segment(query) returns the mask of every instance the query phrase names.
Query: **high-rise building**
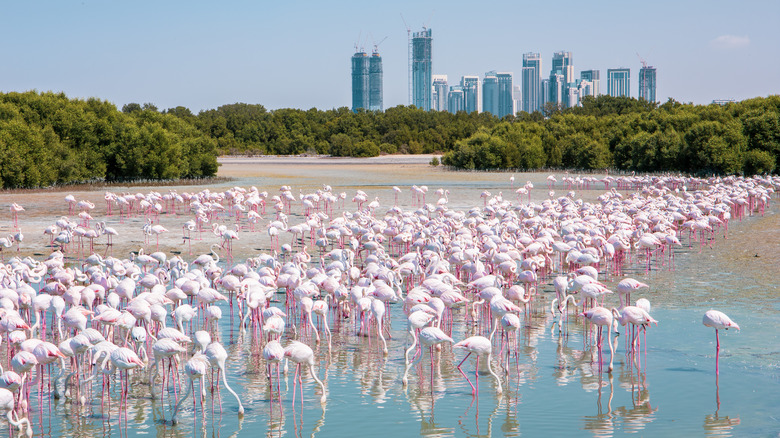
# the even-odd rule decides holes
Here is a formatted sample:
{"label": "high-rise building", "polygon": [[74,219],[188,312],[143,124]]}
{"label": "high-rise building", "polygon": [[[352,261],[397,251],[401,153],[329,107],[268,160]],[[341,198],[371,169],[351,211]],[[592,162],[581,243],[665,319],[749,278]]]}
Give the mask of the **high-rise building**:
{"label": "high-rise building", "polygon": [[454,114],[460,111],[464,111],[465,107],[464,103],[464,89],[460,86],[451,86],[450,89],[448,99],[448,111]]}
{"label": "high-rise building", "polygon": [[540,102],[539,111],[545,110],[545,107],[550,100],[551,89],[550,80],[548,79],[542,79],[540,85]]}
{"label": "high-rise building", "polygon": [[497,116],[499,112],[498,105],[499,96],[498,95],[499,90],[497,74],[494,70],[486,73],[483,82],[482,90],[483,96],[483,101],[482,108],[483,112],[488,112],[495,116]]}
{"label": "high-rise building", "polygon": [[479,76],[462,76],[460,84],[464,94],[464,109],[466,113],[478,112],[482,112],[482,100],[480,82]]}
{"label": "high-rise building", "polygon": [[448,111],[448,79],[447,75],[433,75],[432,79],[433,85],[433,96],[432,109],[439,111]]}
{"label": "high-rise building", "polygon": [[351,59],[352,65],[352,109],[355,113],[359,109],[369,109],[369,56],[363,51],[359,51],[354,54]]}
{"label": "high-rise building", "polygon": [[522,82],[522,110],[529,113],[539,110],[543,104],[543,100],[541,92],[541,55],[538,53],[525,53],[523,57]]}
{"label": "high-rise building", "polygon": [[600,80],[600,70],[586,70],[581,72],[580,80],[590,82],[590,92],[587,94],[580,94],[581,97],[586,95],[590,95],[596,97],[600,94],[599,86]]}
{"label": "high-rise building", "polygon": [[640,70],[639,75],[639,98],[644,99],[649,102],[656,102],[656,69],[651,66],[644,65]]}
{"label": "high-rise building", "polygon": [[[577,84],[578,96],[578,100],[585,96],[596,96],[593,83],[592,81],[584,80],[580,80]],[[582,103],[578,102],[578,105]]]}
{"label": "high-rise building", "polygon": [[568,92],[566,96],[565,102],[567,107],[572,108],[576,107],[580,105],[580,91],[578,86],[572,86],[567,89]]}
{"label": "high-rise building", "polygon": [[522,85],[513,85],[512,90],[512,94],[514,107],[513,110],[513,114],[516,114],[522,110]]}
{"label": "high-rise building", "polygon": [[615,97],[623,96],[626,97],[630,97],[630,69],[626,68],[620,68],[616,69],[607,69],[607,77],[608,95]]}
{"label": "high-rise building", "polygon": [[383,76],[382,59],[377,50],[375,48],[370,58],[369,65],[369,79],[368,94],[369,100],[368,105],[368,109],[372,111],[383,111]]}
{"label": "high-rise building", "polygon": [[[561,81],[561,92],[559,95],[558,104],[562,104],[566,107],[568,99],[564,97],[568,95],[568,89],[574,85],[573,57],[571,52],[564,51],[560,51],[553,54],[550,78],[551,84],[556,81]],[[554,79],[554,75],[562,75],[562,80]]]}
{"label": "high-rise building", "polygon": [[497,113],[494,114],[500,118],[509,115],[514,115],[514,101],[512,93],[513,89],[513,80],[511,72],[498,72],[496,76],[498,83],[498,90]]}
{"label": "high-rise building", "polygon": [[412,44],[412,105],[427,111],[431,110],[432,96],[432,34],[431,29],[423,29],[422,31],[413,33]]}
{"label": "high-rise building", "polygon": [[561,109],[567,101],[566,97],[568,94],[568,90],[565,85],[565,80],[563,74],[551,74],[549,81],[549,96],[546,102],[553,103]]}

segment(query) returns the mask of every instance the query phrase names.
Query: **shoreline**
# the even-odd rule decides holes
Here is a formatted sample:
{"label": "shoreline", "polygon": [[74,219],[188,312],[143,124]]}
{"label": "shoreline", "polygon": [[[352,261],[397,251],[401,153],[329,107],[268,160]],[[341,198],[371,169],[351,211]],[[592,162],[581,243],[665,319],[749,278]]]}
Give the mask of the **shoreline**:
{"label": "shoreline", "polygon": [[327,155],[297,155],[293,156],[279,155],[267,155],[247,156],[231,155],[218,157],[218,163],[223,164],[317,164],[321,165],[332,164],[366,164],[385,165],[408,164],[429,164],[432,158],[436,157],[440,159],[442,154],[417,154],[413,155],[409,154],[395,154],[391,155],[382,155],[375,157],[335,157]]}

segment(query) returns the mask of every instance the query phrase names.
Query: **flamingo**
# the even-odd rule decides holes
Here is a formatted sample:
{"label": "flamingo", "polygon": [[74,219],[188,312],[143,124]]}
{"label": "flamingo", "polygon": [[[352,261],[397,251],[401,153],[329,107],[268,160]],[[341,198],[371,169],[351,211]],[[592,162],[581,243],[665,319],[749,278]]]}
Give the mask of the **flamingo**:
{"label": "flamingo", "polygon": [[227,384],[226,369],[226,361],[228,356],[226,351],[222,345],[218,342],[213,342],[207,346],[204,353],[211,365],[218,367],[218,371],[222,376],[223,383],[228,391],[235,397],[239,405],[238,412],[239,417],[243,417],[244,413],[244,408],[240,399],[233,389]]}
{"label": "flamingo", "polygon": [[611,311],[603,307],[597,306],[582,312],[581,315],[588,319],[592,323],[598,326],[597,345],[599,356],[599,365],[601,368],[601,359],[600,361],[602,342],[603,337],[602,330],[605,326],[608,331],[608,341],[611,355],[610,358],[610,363],[608,367],[608,373],[611,373],[613,369],[614,353],[614,347],[612,343],[612,327],[615,326],[615,332],[619,334],[617,331],[616,322]]}
{"label": "flamingo", "polygon": [[402,381],[404,388],[408,382],[407,376],[411,365],[409,358],[409,353],[417,346],[418,339],[415,331],[421,329],[433,321],[436,315],[422,310],[412,312],[408,317],[409,331],[413,338],[413,343],[405,352],[405,358],[406,366]]}
{"label": "flamingo", "polygon": [[0,411],[7,411],[6,415],[10,425],[21,431],[23,426],[26,424],[26,434],[29,438],[33,436],[33,431],[30,422],[27,418],[19,418],[15,411],[14,395],[11,391],[5,388],[0,388]]}
{"label": "flamingo", "polygon": [[276,368],[277,392],[279,396],[279,400],[281,404],[280,379],[279,373],[280,363],[284,358],[285,354],[284,348],[278,340],[272,340],[267,342],[262,352],[264,360],[268,363],[268,378],[271,389],[273,392],[273,384],[271,376],[271,364],[275,364]]}
{"label": "flamingo", "polygon": [[727,330],[729,328],[736,328],[739,332],[740,328],[739,325],[731,320],[727,315],[722,312],[715,310],[709,310],[704,314],[702,322],[704,326],[710,327],[715,329],[716,337],[716,375],[719,375],[719,350],[720,352],[719,335],[718,330],[721,329]]}
{"label": "flamingo", "polygon": [[[500,379],[494,372],[491,365],[492,348],[492,344],[490,340],[483,336],[473,336],[454,344],[452,348],[460,348],[469,352],[457,366],[458,369],[464,377],[468,381],[472,388],[472,395],[478,395],[479,359],[480,355],[487,355],[487,364],[489,373],[495,378],[497,386],[496,392],[499,396],[502,392],[502,387]],[[476,354],[476,366],[475,375],[476,389],[461,368],[461,366],[472,353]]]}
{"label": "flamingo", "polygon": [[295,402],[295,385],[297,381],[301,388],[301,404],[303,403],[301,366],[306,363],[309,367],[310,373],[313,378],[320,386],[322,391],[322,395],[319,402],[323,405],[326,401],[326,391],[323,382],[318,378],[313,369],[314,363],[314,354],[312,349],[306,344],[296,341],[291,341],[284,350],[284,357],[296,363],[296,369],[294,378],[293,399],[293,407]]}
{"label": "flamingo", "polygon": [[14,229],[18,229],[18,216],[19,212],[26,210],[23,207],[16,203],[12,203],[10,207],[10,210],[12,214],[12,218],[13,224]]}
{"label": "flamingo", "polygon": [[205,396],[205,376],[208,370],[210,364],[207,357],[201,353],[196,353],[193,357],[189,359],[185,365],[185,371],[190,383],[187,387],[187,391],[183,397],[176,405],[171,420],[172,424],[177,424],[177,416],[181,406],[193,391],[194,383],[195,380],[200,380],[201,390],[201,405],[202,407]]}

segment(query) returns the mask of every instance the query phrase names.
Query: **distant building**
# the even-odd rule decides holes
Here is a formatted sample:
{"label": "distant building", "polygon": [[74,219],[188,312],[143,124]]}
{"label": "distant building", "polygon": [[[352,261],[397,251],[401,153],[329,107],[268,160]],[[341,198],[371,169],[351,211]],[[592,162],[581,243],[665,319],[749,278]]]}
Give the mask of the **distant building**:
{"label": "distant building", "polygon": [[540,105],[538,109],[542,111],[550,100],[549,98],[551,93],[550,90],[551,87],[549,79],[542,79],[540,83]]}
{"label": "distant building", "polygon": [[480,81],[479,76],[462,76],[460,84],[464,94],[464,109],[467,113],[478,112],[478,113],[482,111],[482,99]]}
{"label": "distant building", "polygon": [[565,85],[565,80],[563,74],[551,74],[549,81],[549,96],[547,101],[554,104],[559,107],[563,107],[565,103],[565,97],[567,93],[567,89]]}
{"label": "distant building", "polygon": [[464,91],[461,86],[451,86],[450,89],[448,99],[448,111],[454,114],[460,111],[465,111],[464,98]]}
{"label": "distant building", "polygon": [[433,83],[433,96],[432,109],[439,111],[448,111],[448,75],[433,75],[432,79]]}
{"label": "distant building", "polygon": [[368,109],[372,111],[383,111],[383,74],[382,59],[376,49],[373,52],[369,62],[369,81],[368,92],[369,96]]}
{"label": "distant building", "polygon": [[723,106],[731,103],[735,103],[737,101],[733,99],[716,99],[712,101],[712,104],[715,104]]}
{"label": "distant building", "polygon": [[359,109],[369,109],[369,91],[370,87],[369,78],[369,58],[365,51],[359,51],[354,54],[351,59],[352,67],[352,109],[355,113]]}
{"label": "distant building", "polygon": [[576,107],[580,105],[580,89],[576,86],[572,86],[567,89],[567,93],[565,101],[566,106],[570,108]]}
{"label": "distant building", "polygon": [[499,91],[497,74],[494,70],[490,72],[486,73],[483,82],[482,90],[483,96],[483,101],[482,108],[483,112],[488,112],[495,116],[497,116],[499,112],[498,104],[499,97],[498,95]]}
{"label": "distant building", "polygon": [[525,53],[523,56],[522,81],[522,111],[530,113],[540,110],[544,102],[541,91],[541,55],[538,53]]}
{"label": "distant building", "polygon": [[581,105],[581,99],[585,96],[592,96],[596,97],[594,86],[592,81],[584,80],[580,80],[577,84],[578,96],[579,100],[578,105]]}
{"label": "distant building", "polygon": [[607,79],[608,95],[615,97],[630,97],[630,69],[626,68],[620,68],[616,69],[607,69]]}
{"label": "distant building", "polygon": [[513,114],[517,114],[518,112],[522,111],[522,85],[513,85],[513,89],[512,94],[514,107],[513,110]]}
{"label": "distant building", "polygon": [[654,67],[645,65],[640,69],[639,76],[639,98],[644,99],[649,102],[657,102],[656,97],[656,70]]}
{"label": "distant building", "polygon": [[581,97],[588,95],[596,97],[600,95],[600,70],[586,70],[581,72],[580,79],[584,82],[586,81],[590,83],[590,91],[586,94],[580,94]]}
{"label": "distant building", "polygon": [[431,29],[425,29],[421,31],[413,33],[412,44],[412,105],[427,111],[431,110],[432,104],[432,36]]}
{"label": "distant building", "polygon": [[[561,86],[558,103],[567,106],[567,100],[564,96],[568,96],[568,89],[573,86],[575,86],[574,81],[573,58],[571,52],[564,51],[560,51],[553,54],[550,78],[551,84],[556,81],[561,81]],[[562,79],[554,79],[554,75],[561,75]]]}
{"label": "distant building", "polygon": [[511,72],[498,72],[496,76],[498,84],[498,92],[497,111],[496,115],[501,118],[508,115],[514,115],[513,83],[513,76]]}

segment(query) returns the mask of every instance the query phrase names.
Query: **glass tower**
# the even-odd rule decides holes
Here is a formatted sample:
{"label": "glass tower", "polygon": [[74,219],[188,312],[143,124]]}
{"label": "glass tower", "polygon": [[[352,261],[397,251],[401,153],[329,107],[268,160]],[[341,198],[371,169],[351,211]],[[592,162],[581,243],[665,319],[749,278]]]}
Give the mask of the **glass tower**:
{"label": "glass tower", "polygon": [[478,76],[462,76],[460,86],[462,87],[465,107],[464,108],[465,112],[469,113],[476,112],[481,112],[482,108],[481,90],[480,85],[480,80]]}
{"label": "glass tower", "polygon": [[369,96],[368,109],[372,111],[383,111],[383,77],[382,58],[375,49],[369,61],[369,83],[368,92]]}
{"label": "glass tower", "polygon": [[581,97],[585,95],[590,95],[595,97],[599,95],[600,70],[587,70],[581,72],[581,80],[584,81],[590,82],[590,89],[588,94],[581,94]]}
{"label": "glass tower", "polygon": [[494,70],[485,74],[482,90],[483,94],[483,103],[482,108],[484,112],[488,112],[495,116],[498,116],[498,81],[497,74]]}
{"label": "glass tower", "polygon": [[522,110],[529,113],[540,110],[541,106],[543,105],[541,91],[541,57],[539,53],[527,53],[523,55],[522,82]]}
{"label": "glass tower", "polygon": [[630,69],[626,68],[621,68],[617,69],[607,69],[607,77],[608,95],[615,97],[623,96],[626,97],[630,97]]}
{"label": "glass tower", "polygon": [[433,98],[432,109],[439,111],[448,111],[448,79],[447,75],[433,75]]}
{"label": "glass tower", "polygon": [[369,59],[367,55],[363,50],[355,53],[352,57],[352,109],[355,113],[359,109],[369,109]]}
{"label": "glass tower", "polygon": [[496,74],[498,86],[497,97],[497,111],[496,115],[501,118],[508,115],[514,115],[513,83],[512,73],[508,72],[500,72]]}
{"label": "glass tower", "polygon": [[425,29],[421,31],[413,33],[412,46],[412,105],[430,112],[432,105],[432,34],[431,29]]}
{"label": "glass tower", "polygon": [[460,111],[464,111],[464,92],[461,86],[451,86],[450,89],[448,99],[448,111],[453,114]]}
{"label": "glass tower", "polygon": [[639,98],[647,100],[649,102],[656,102],[656,69],[651,66],[644,66],[640,69],[639,76]]}
{"label": "glass tower", "polygon": [[[574,85],[573,60],[571,52],[564,51],[560,51],[553,54],[552,63],[552,67],[550,75],[551,84],[557,80],[561,82],[561,87],[560,94],[558,94],[558,104],[567,104],[568,99],[564,97],[569,95],[568,94],[569,87]],[[563,79],[556,79],[555,75],[561,75]]]}

